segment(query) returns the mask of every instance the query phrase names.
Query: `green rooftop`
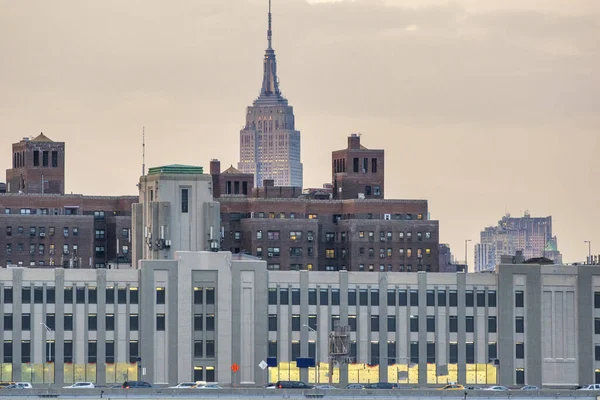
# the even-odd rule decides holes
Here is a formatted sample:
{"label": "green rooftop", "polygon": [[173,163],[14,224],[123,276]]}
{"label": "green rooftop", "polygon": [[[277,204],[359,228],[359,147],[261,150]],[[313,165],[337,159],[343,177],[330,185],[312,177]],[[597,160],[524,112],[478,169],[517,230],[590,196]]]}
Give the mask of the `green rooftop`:
{"label": "green rooftop", "polygon": [[169,174],[183,174],[187,175],[196,174],[203,174],[203,167],[199,166],[182,165],[178,164],[171,164],[173,165],[162,166],[149,168],[148,175]]}

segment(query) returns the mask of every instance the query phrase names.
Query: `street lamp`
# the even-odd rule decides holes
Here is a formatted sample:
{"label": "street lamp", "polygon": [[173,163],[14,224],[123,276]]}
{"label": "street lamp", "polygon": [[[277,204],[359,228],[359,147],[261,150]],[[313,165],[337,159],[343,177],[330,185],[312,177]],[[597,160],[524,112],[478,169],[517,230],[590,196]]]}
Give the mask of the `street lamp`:
{"label": "street lamp", "polygon": [[[46,364],[47,364],[49,360],[51,363],[52,359],[52,353],[51,342],[49,342],[48,345],[48,357],[45,363]],[[46,325],[45,323],[41,322],[40,323],[46,330],[49,336],[52,332],[53,332],[51,328]]]}
{"label": "street lamp", "polygon": [[591,252],[591,241],[586,240],[586,241],[583,242],[588,244],[588,264],[590,264],[592,263]]}
{"label": "street lamp", "polygon": [[316,345],[315,355],[316,361],[316,365],[315,369],[316,375],[316,383],[319,384],[319,355],[318,357],[319,352],[319,348],[318,335],[317,331],[308,325],[303,323],[303,327],[306,327],[308,330],[317,334]]}
{"label": "street lamp", "polygon": [[465,267],[466,271],[464,272],[468,272],[468,263],[467,259],[468,259],[467,255],[468,253],[467,246],[468,242],[469,242],[473,241],[470,239],[466,239],[465,242]]}

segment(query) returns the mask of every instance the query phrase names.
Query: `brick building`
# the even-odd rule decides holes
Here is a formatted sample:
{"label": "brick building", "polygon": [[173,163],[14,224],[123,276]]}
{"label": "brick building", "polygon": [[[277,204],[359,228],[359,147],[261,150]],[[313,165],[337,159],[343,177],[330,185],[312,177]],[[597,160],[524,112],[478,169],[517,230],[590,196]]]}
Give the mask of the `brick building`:
{"label": "brick building", "polygon": [[6,171],[7,193],[18,193],[35,194],[39,193],[56,194],[64,194],[65,186],[65,143],[52,141],[42,133],[33,139],[25,138],[12,146],[12,168]]}

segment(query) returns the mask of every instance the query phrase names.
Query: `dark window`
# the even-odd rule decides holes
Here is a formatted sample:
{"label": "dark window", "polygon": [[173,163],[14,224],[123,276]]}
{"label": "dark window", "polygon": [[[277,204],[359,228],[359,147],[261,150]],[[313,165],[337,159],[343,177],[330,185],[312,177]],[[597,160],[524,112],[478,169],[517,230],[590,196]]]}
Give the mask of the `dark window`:
{"label": "dark window", "polygon": [[524,292],[522,291],[516,291],[515,294],[515,307],[520,308],[524,307]]}
{"label": "dark window", "polygon": [[13,327],[13,314],[4,314],[4,331],[12,331]]}
{"label": "dark window", "polygon": [[449,316],[449,332],[454,333],[458,332],[458,320],[457,316]]}
{"label": "dark window", "polygon": [[338,315],[332,315],[331,318],[331,324],[330,331],[332,331],[336,328],[335,327],[339,325],[340,320],[340,316]]}
{"label": "dark window", "polygon": [[199,287],[195,287],[194,290],[194,303],[195,305],[199,305],[203,304],[203,289]]}
{"label": "dark window", "polygon": [[58,152],[56,151],[52,151],[51,155],[52,159],[52,167],[58,167]]}
{"label": "dark window", "polygon": [[396,363],[396,342],[394,341],[388,341],[387,344],[387,349],[388,365],[392,365]]}
{"label": "dark window", "polygon": [[139,342],[135,340],[129,342],[129,359],[130,363],[134,363],[137,362],[138,357],[139,353]]}
{"label": "dark window", "polygon": [[496,291],[491,290],[489,291],[488,292],[488,306],[491,307],[496,307],[497,299],[496,295]]}
{"label": "dark window", "polygon": [[600,307],[600,292],[595,292],[594,295],[594,308],[599,309]]}
{"label": "dark window", "polygon": [[319,304],[322,305],[328,305],[328,289],[320,289],[319,295],[320,293]]}
{"label": "dark window", "polygon": [[377,158],[372,158],[371,161],[372,166],[371,167],[371,172],[373,173],[377,173]]}
{"label": "dark window", "polygon": [[525,383],[525,373],[523,368],[520,368],[516,369],[516,384],[520,385],[524,385]]}
{"label": "dark window", "polygon": [[436,359],[435,354],[435,342],[427,342],[427,363],[430,364],[435,364],[436,361],[434,360]]}
{"label": "dark window", "polygon": [[600,345],[595,345],[595,361],[600,361]]}
{"label": "dark window", "polygon": [[130,304],[138,304],[139,295],[138,290],[137,288],[130,288],[129,292],[130,300]]}
{"label": "dark window", "polygon": [[202,358],[203,356],[203,341],[199,340],[198,340],[194,342],[194,357],[197,358]]}
{"label": "dark window", "polygon": [[474,305],[474,294],[472,290],[469,290],[465,291],[465,306],[468,307],[473,307]]}
{"label": "dark window", "polygon": [[474,332],[474,317],[472,316],[467,316],[465,317],[466,327],[466,332],[470,333]]}
{"label": "dark window", "polygon": [[31,327],[31,318],[30,314],[22,314],[22,330],[25,331],[30,331]]}
{"label": "dark window", "polygon": [[30,304],[31,302],[31,287],[26,287],[22,288],[22,304]]}
{"label": "dark window", "polygon": [[215,345],[214,340],[207,340],[206,343],[206,357],[209,358],[214,358],[215,356]]}
{"label": "dark window", "polygon": [[96,363],[97,361],[97,342],[95,341],[88,341],[88,363]]}
{"label": "dark window", "polygon": [[165,288],[161,288],[156,288],[156,304],[165,304],[166,300],[166,292]]}
{"label": "dark window", "polygon": [[56,329],[55,326],[55,314],[47,314],[46,316],[46,320],[45,324],[52,330],[54,331]]}
{"label": "dark window", "polygon": [[277,345],[277,341],[275,340],[270,340],[268,344],[268,357],[277,357],[278,351]]}
{"label": "dark window", "polygon": [[30,341],[26,340],[22,340],[24,341],[21,341],[21,362],[24,363],[30,363],[31,361],[31,345]]}
{"label": "dark window", "polygon": [[105,357],[106,363],[107,363],[111,364],[115,362],[115,352],[114,341],[106,341],[105,344]]}
{"label": "dark window", "polygon": [[349,315],[348,318],[348,323],[351,332],[356,332],[357,326],[356,315]]}
{"label": "dark window", "polygon": [[106,303],[109,304],[114,304],[115,301],[114,296],[115,298],[114,293],[115,292],[114,287],[107,287],[106,290]]}
{"label": "dark window", "polygon": [[518,359],[524,359],[524,343],[516,343],[515,350],[516,355],[515,358]]}
{"label": "dark window", "polygon": [[293,314],[291,318],[292,326],[292,331],[300,331],[300,325],[301,327],[300,321],[300,317],[301,316]]}
{"label": "dark window", "polygon": [[368,293],[366,289],[360,289],[359,292],[359,304],[360,306],[364,306],[368,305]]}
{"label": "dark window", "polygon": [[76,304],[85,304],[85,288],[83,287],[77,287],[76,290]]}
{"label": "dark window", "polygon": [[475,363],[474,344],[475,343],[469,342],[467,343],[466,344],[466,363],[469,364],[473,364]]}
{"label": "dark window", "polygon": [[419,332],[419,321],[417,316],[411,316],[410,319],[410,331],[413,332]]}
{"label": "dark window", "polygon": [[496,333],[497,331],[497,320],[496,316],[489,316],[488,319],[488,332],[491,333]]}
{"label": "dark window", "polygon": [[449,293],[449,306],[452,307],[457,307],[457,291],[455,290],[450,290]]}
{"label": "dark window", "polygon": [[485,291],[481,290],[482,291],[478,290],[477,293],[477,307],[485,307]]}
{"label": "dark window", "polygon": [[12,304],[13,300],[13,288],[11,287],[5,287],[4,290],[4,304]]}
{"label": "dark window", "polygon": [[387,293],[387,305],[390,306],[395,306],[396,304],[396,294],[395,290],[388,290]]}
{"label": "dark window", "polygon": [[292,305],[300,305],[300,289],[294,288],[292,290],[291,288]]}
{"label": "dark window", "polygon": [[379,346],[379,342],[371,342],[370,346],[371,354],[371,360],[370,364],[373,365],[379,365]]}
{"label": "dark window", "polygon": [[300,343],[296,341],[292,341],[291,356],[292,361],[295,361],[299,356],[300,358]]}
{"label": "dark window", "polygon": [[73,342],[69,340],[70,341],[64,341],[63,359],[65,363],[72,363],[73,361]]}
{"label": "dark window", "polygon": [[419,295],[418,290],[411,290],[410,293],[410,305],[413,306],[418,306],[419,304]]}
{"label": "dark window", "polygon": [[359,171],[359,158],[353,158],[353,172],[358,173]]}
{"label": "dark window", "polygon": [[206,315],[206,331],[215,331],[215,315],[213,314],[210,314]]}
{"label": "dark window", "polygon": [[371,299],[371,306],[378,306],[379,304],[379,291],[375,289],[371,289],[370,295]]}
{"label": "dark window", "polygon": [[49,157],[49,152],[47,151],[43,151],[42,154],[42,166],[44,167],[48,167]]}
{"label": "dark window", "polygon": [[[516,317],[515,322],[515,332],[518,333],[524,333],[524,317]],[[596,334],[600,334],[600,318],[595,318],[595,332]]]}
{"label": "dark window", "polygon": [[114,314],[106,314],[105,318],[106,326],[106,330],[109,331],[114,331],[115,325],[115,318]]}
{"label": "dark window", "polygon": [[205,292],[206,298],[205,298],[207,306],[208,305],[214,305],[215,303],[215,288],[211,287],[209,287],[205,289]]}
{"label": "dark window", "polygon": [[138,331],[139,327],[139,316],[136,314],[131,314],[129,318],[129,330],[132,331]]}
{"label": "dark window", "polygon": [[126,288],[118,288],[117,293],[117,298],[118,304],[126,304]]}
{"label": "dark window", "polygon": [[414,364],[418,364],[419,362],[419,346],[418,342],[411,342],[410,345],[410,362]]}
{"label": "dark window", "polygon": [[43,304],[43,287],[34,287],[34,304]]}
{"label": "dark window", "polygon": [[166,325],[166,321],[165,314],[157,314],[156,317],[156,330],[159,331],[165,331]]}
{"label": "dark window", "polygon": [[331,304],[335,306],[338,305],[340,305],[340,293],[339,289],[331,289]]}
{"label": "dark window", "polygon": [[281,288],[280,291],[280,305],[288,305],[289,303],[289,293],[287,288]]}
{"label": "dark window", "polygon": [[379,316],[377,315],[371,315],[371,332],[379,332]]}
{"label": "dark window", "polygon": [[407,291],[405,290],[399,290],[398,301],[398,306],[406,306],[407,304]]}
{"label": "dark window", "polygon": [[36,149],[33,153],[33,166],[39,166],[39,151],[37,150]]}
{"label": "dark window", "polygon": [[187,188],[183,188],[182,190],[181,188],[181,212],[184,213],[188,213],[188,199],[189,191]]}
{"label": "dark window", "polygon": [[202,331],[203,329],[203,314],[196,314],[194,317],[194,331]]}
{"label": "dark window", "polygon": [[318,329],[317,328],[317,316],[315,315],[309,315],[308,318],[308,326],[314,330]]}
{"label": "dark window", "polygon": [[438,290],[438,306],[443,307],[447,306],[446,305],[446,292],[443,290]]}
{"label": "dark window", "polygon": [[396,330],[396,316],[394,315],[388,315],[387,320],[387,328],[388,332],[395,332]]}
{"label": "dark window", "polygon": [[490,360],[493,359],[497,359],[497,343],[495,342],[490,342],[492,343],[488,343],[488,356]]}
{"label": "dark window", "polygon": [[277,289],[273,288],[269,288],[268,293],[268,304],[271,305],[277,305]]}
{"label": "dark window", "polygon": [[88,303],[91,304],[97,304],[97,291],[96,287],[88,287]]}
{"label": "dark window", "polygon": [[95,314],[89,314],[88,317],[88,330],[91,331],[96,331],[97,329],[97,315]]}
{"label": "dark window", "polygon": [[427,316],[427,321],[426,319],[427,327],[427,332],[435,332],[435,316]]}
{"label": "dark window", "polygon": [[65,314],[64,317],[64,330],[67,331],[72,331],[73,329],[73,315],[71,314]]}
{"label": "dark window", "polygon": [[457,343],[450,343],[449,346],[449,358],[448,360],[449,364],[457,364],[458,362],[458,347]]}
{"label": "dark window", "polygon": [[355,306],[356,304],[356,290],[354,289],[349,289],[348,292],[348,305],[351,306]]}
{"label": "dark window", "polygon": [[427,290],[426,293],[426,305],[429,306],[435,306],[435,294],[434,290]]}

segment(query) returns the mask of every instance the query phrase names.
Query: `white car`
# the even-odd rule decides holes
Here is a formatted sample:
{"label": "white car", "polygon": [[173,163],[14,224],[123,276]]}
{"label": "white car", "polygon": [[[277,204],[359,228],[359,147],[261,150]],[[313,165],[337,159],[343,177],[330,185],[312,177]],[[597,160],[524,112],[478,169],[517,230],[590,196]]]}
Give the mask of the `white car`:
{"label": "white car", "polygon": [[73,384],[72,385],[63,387],[64,388],[79,388],[77,389],[86,388],[95,388],[95,386],[93,383],[89,382],[77,382]]}
{"label": "white car", "polygon": [[20,386],[25,389],[32,389],[32,384],[29,382],[17,382],[16,385],[19,386]]}
{"label": "white car", "polygon": [[221,388],[218,384],[214,383],[210,383],[212,384],[200,385],[195,388],[200,389],[221,389]]}
{"label": "white car", "polygon": [[168,388],[173,389],[187,389],[194,388],[198,385],[197,384],[196,382],[182,382],[174,386]]}
{"label": "white car", "polygon": [[509,389],[507,387],[503,386],[493,386],[486,388],[483,390],[498,391],[508,391]]}
{"label": "white car", "polygon": [[584,386],[578,389],[579,390],[600,390],[600,384],[589,384],[591,385]]}

